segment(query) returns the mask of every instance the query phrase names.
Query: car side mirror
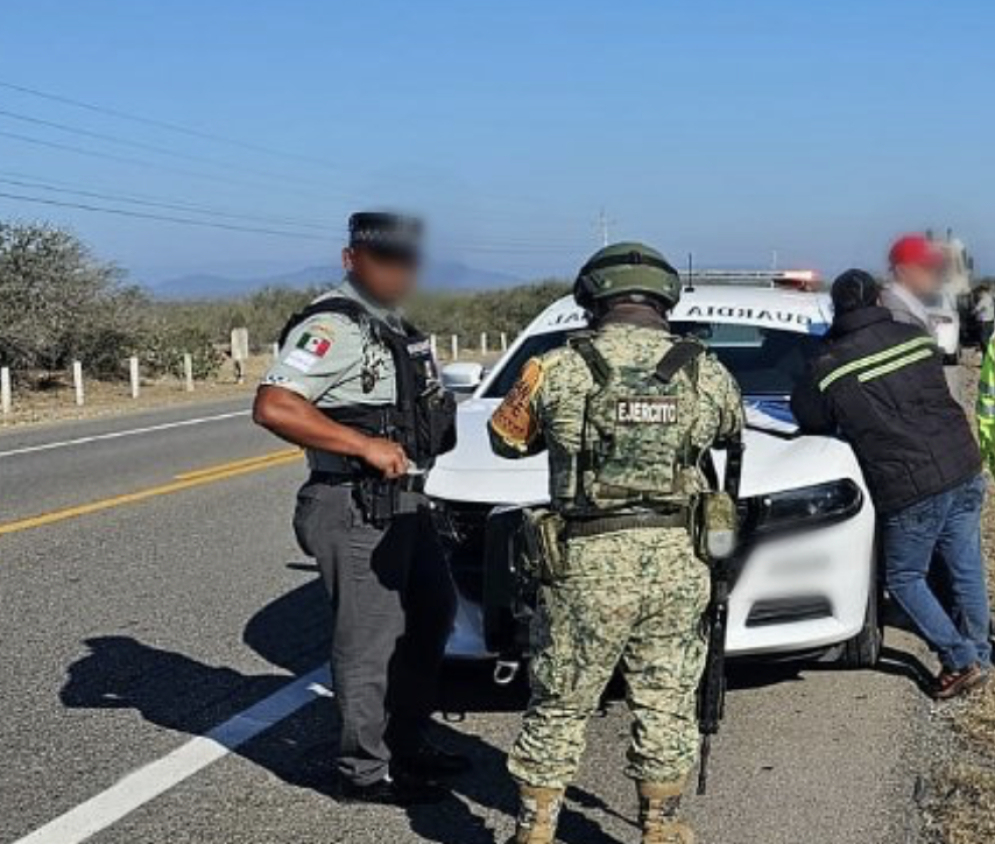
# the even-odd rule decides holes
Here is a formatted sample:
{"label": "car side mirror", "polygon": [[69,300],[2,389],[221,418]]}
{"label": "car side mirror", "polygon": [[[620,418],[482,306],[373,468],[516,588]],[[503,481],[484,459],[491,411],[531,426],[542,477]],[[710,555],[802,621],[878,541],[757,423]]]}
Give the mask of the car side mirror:
{"label": "car side mirror", "polygon": [[443,385],[446,389],[456,393],[472,393],[482,383],[485,371],[482,364],[473,362],[453,362],[443,367],[441,375]]}

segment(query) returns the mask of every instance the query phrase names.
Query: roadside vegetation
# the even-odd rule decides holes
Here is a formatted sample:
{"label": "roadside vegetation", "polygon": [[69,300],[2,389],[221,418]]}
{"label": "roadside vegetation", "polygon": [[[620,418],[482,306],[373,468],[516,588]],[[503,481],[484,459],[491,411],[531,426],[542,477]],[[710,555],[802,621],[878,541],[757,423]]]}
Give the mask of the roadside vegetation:
{"label": "roadside vegetation", "polygon": [[210,335],[193,325],[170,321],[155,312],[145,291],[127,282],[123,270],[94,256],[85,244],[69,232],[44,225],[0,224],[0,365],[9,367],[16,382],[41,389],[62,378],[73,361],[81,361],[91,377],[113,379],[125,377],[127,358],[137,355],[149,375],[180,374],[183,352],[192,354],[195,373],[203,378],[216,372],[223,358]]}
{"label": "roadside vegetation", "polygon": [[[194,379],[210,384],[234,380],[234,371],[229,362],[231,329],[247,327],[255,369],[264,368],[272,347],[288,317],[318,295],[320,288],[300,289],[272,286],[232,300],[156,301],[146,289],[128,281],[124,270],[95,256],[85,243],[71,232],[43,224],[0,223],[0,366],[9,368],[19,399],[11,421],[36,419],[38,408],[58,407],[72,389],[70,373],[74,361],[80,361],[87,383],[87,401],[105,394],[109,403],[121,391],[113,385],[128,378],[128,358],[138,357],[143,385],[176,392],[176,381],[182,377],[184,354],[191,355]],[[408,313],[424,332],[438,334],[440,354],[448,352],[450,335],[458,335],[460,348],[471,355],[480,348],[480,334],[487,333],[491,352],[499,348],[501,332],[510,340],[544,307],[570,289],[565,281],[547,280],[515,288],[461,293],[436,291],[418,294]]]}
{"label": "roadside vegetation", "polygon": [[[995,840],[995,682],[989,682],[988,686],[952,711],[951,716],[954,732],[963,746],[956,751],[957,760],[946,763],[939,775],[935,804],[932,811],[939,823],[945,844],[986,844]],[[995,508],[989,498],[985,527],[988,549],[995,549]],[[991,570],[991,558],[989,554],[990,594],[995,595],[995,574]]]}
{"label": "roadside vegetation", "polygon": [[[424,332],[437,334],[441,340],[454,334],[459,337],[461,347],[477,347],[481,333],[488,333],[493,348],[501,332],[505,332],[510,340],[546,306],[569,291],[569,285],[561,280],[549,279],[526,285],[498,290],[466,292],[425,292],[416,296],[408,309],[409,318]],[[305,306],[321,292],[322,288],[297,289],[282,287],[269,287],[237,299],[152,303],[153,311],[161,321],[174,329],[212,338],[218,344],[226,344],[232,327],[247,327],[254,350],[261,351],[270,346],[291,314]]]}
{"label": "roadside vegetation", "polygon": [[[947,752],[935,779],[932,798],[927,808],[942,844],[988,844],[995,841],[995,678],[984,689],[970,696],[967,700],[938,708],[939,717],[948,720],[957,745]],[[983,539],[989,570],[989,592],[995,607],[995,491],[990,480],[988,498],[982,525]],[[966,395],[969,407],[973,407],[977,385],[977,368],[969,367]]]}

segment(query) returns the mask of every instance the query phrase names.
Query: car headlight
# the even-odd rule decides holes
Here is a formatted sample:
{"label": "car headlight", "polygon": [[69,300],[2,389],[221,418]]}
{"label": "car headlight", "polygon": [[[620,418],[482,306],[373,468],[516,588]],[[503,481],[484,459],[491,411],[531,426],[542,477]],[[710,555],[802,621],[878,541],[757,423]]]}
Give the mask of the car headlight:
{"label": "car headlight", "polygon": [[756,536],[761,536],[795,530],[806,530],[819,526],[825,526],[848,519],[860,511],[863,501],[863,494],[858,485],[848,478],[836,481],[757,496],[747,500],[747,533]]}

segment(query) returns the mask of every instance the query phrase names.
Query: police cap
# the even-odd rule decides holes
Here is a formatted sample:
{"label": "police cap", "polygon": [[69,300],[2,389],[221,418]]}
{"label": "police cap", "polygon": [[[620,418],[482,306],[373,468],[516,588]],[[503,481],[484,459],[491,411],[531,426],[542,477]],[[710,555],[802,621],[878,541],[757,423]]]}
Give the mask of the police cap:
{"label": "police cap", "polygon": [[638,242],[624,242],[608,246],[595,253],[580,270],[574,286],[574,297],[579,305],[589,310],[597,303],[619,296],[634,297],[645,297],[660,301],[668,308],[674,307],[679,301],[681,292],[681,281],[678,273],[657,250]]}
{"label": "police cap", "polygon": [[420,258],[423,224],[421,220],[412,216],[390,212],[364,211],[352,214],[349,220],[349,246],[354,249],[367,250],[383,257],[409,261],[416,261]]}

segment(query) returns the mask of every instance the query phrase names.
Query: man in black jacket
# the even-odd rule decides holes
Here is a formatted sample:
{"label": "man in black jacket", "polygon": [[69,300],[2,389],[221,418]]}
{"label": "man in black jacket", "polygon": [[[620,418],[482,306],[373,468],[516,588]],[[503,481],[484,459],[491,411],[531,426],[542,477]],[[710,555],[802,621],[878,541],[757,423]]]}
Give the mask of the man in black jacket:
{"label": "man in black jacket", "polygon": [[[883,560],[888,590],[939,656],[943,667],[936,686],[936,697],[946,700],[982,684],[990,668],[989,617],[985,570],[980,541],[980,520],[985,488],[980,455],[964,411],[951,395],[943,373],[942,356],[931,337],[915,326],[895,322],[888,310],[879,305],[880,289],[871,275],[852,269],[835,280],[832,291],[835,314],[823,354],[814,362],[810,379],[798,385],[791,404],[802,431],[813,433],[842,433],[855,450],[879,516]],[[949,614],[931,590],[927,580],[932,562],[942,565],[951,589],[952,606]]]}

